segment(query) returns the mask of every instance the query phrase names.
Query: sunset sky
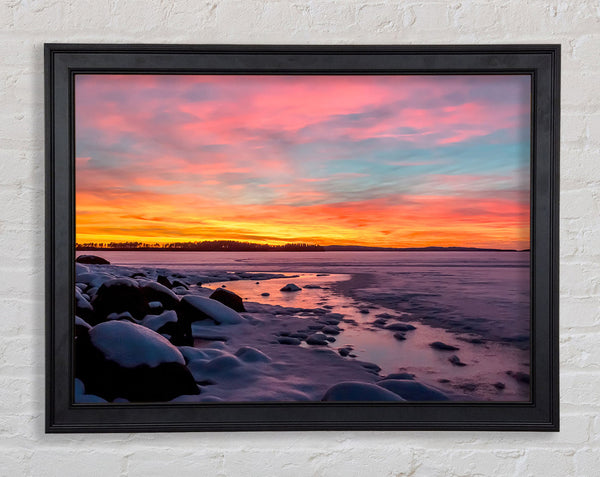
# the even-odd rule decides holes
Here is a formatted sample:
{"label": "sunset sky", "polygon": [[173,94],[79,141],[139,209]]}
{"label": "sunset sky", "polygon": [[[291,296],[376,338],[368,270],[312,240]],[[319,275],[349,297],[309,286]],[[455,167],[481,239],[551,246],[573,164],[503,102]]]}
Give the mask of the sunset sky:
{"label": "sunset sky", "polygon": [[401,247],[426,246],[463,246],[529,249],[530,80],[528,76],[318,76],[76,75],[76,241],[80,243],[116,241],[167,242],[177,241],[234,240],[276,244],[294,242]]}

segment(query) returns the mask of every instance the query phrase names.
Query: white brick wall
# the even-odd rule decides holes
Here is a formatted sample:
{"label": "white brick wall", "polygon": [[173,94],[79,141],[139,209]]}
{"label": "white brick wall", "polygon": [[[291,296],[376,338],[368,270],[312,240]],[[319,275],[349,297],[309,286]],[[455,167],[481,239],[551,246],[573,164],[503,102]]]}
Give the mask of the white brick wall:
{"label": "white brick wall", "polygon": [[[152,475],[277,476],[515,476],[600,476],[600,297],[600,3],[596,0],[409,1],[361,0],[182,0],[176,1],[120,0],[4,0],[0,1],[0,261],[0,476],[148,476]],[[562,431],[557,434],[532,433],[338,432],[89,435],[44,435],[43,430],[43,291],[43,42],[289,43],[307,44],[448,43],[561,43],[563,47],[561,182],[561,381]]]}

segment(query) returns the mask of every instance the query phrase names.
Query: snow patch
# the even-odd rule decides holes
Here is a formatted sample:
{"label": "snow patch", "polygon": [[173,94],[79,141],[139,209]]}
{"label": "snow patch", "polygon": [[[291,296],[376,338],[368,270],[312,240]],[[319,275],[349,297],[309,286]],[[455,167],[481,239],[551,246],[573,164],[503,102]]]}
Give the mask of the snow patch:
{"label": "snow patch", "polygon": [[168,310],[158,315],[147,315],[141,322],[142,325],[147,327],[154,331],[158,331],[161,327],[170,322],[177,322],[178,318],[176,312],[172,310]]}
{"label": "snow patch", "polygon": [[179,350],[171,344],[168,340],[157,333],[143,326],[125,321],[108,321],[97,325],[90,330],[91,343],[104,354],[106,358],[124,367],[131,368],[142,365],[147,365],[151,367],[155,367],[162,363],[176,362],[185,365],[185,360]]}
{"label": "snow patch", "polygon": [[211,319],[220,324],[238,324],[243,322],[245,320],[238,313],[218,301],[203,297],[190,295],[187,295],[182,298],[182,303],[186,303],[210,317]]}

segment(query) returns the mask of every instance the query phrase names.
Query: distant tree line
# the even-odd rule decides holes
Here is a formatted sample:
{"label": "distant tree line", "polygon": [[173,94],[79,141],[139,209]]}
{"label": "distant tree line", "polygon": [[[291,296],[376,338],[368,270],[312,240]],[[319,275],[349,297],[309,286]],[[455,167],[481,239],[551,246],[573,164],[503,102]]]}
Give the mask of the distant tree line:
{"label": "distant tree line", "polygon": [[324,251],[323,246],[303,243],[291,243],[283,245],[274,245],[225,240],[218,240],[216,241],[182,242],[174,242],[165,244],[155,243],[133,242],[109,242],[105,243],[101,242],[77,243],[75,249],[81,251],[92,250],[139,250],[194,251]]}

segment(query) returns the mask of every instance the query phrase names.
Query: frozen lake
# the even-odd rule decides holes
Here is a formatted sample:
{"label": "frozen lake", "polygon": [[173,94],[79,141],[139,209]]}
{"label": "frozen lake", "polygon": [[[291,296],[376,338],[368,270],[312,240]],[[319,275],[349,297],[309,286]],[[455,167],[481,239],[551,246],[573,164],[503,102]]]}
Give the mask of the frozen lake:
{"label": "frozen lake", "polygon": [[[111,264],[133,270],[144,270],[151,274],[180,274],[194,287],[199,280],[204,288],[216,289],[223,286],[241,296],[247,302],[306,309],[320,308],[344,315],[333,349],[349,346],[357,359],[378,364],[382,375],[400,372],[414,373],[420,381],[451,392],[464,393],[478,399],[497,401],[520,401],[529,399],[529,387],[507,375],[507,371],[529,374],[529,332],[530,328],[529,293],[529,252],[225,252],[97,251],[77,253],[95,253],[109,260]],[[226,280],[206,279],[210,271],[233,272],[283,273],[289,278]],[[404,333],[405,340],[394,338],[394,330],[386,329],[392,323],[412,324],[416,329]],[[434,349],[429,345],[437,340],[459,349],[451,352]],[[292,282],[303,289],[298,292],[280,292],[281,287]],[[450,362],[451,356],[457,356],[464,366]]]}

